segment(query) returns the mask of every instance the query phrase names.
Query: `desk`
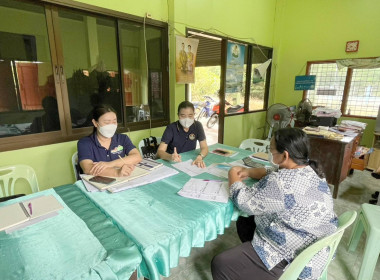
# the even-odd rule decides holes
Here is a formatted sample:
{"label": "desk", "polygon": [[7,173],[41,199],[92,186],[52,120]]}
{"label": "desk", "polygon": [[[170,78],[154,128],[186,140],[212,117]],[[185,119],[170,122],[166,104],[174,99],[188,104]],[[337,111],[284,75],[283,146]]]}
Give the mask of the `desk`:
{"label": "desk", "polygon": [[[0,232],[0,271],[1,279],[128,279],[141,261],[141,256],[136,247],[78,188],[69,185],[36,193],[1,203],[0,207],[42,195],[53,194],[64,207],[58,215],[9,234],[4,231]],[[125,262],[127,257],[130,262]]]}
{"label": "desk", "polygon": [[360,133],[356,137],[345,137],[341,140],[334,140],[316,137],[315,137],[309,135],[311,153],[309,157],[312,159],[317,160],[325,174],[328,183],[334,185],[333,198],[337,198],[339,184],[346,178],[350,170],[351,163],[353,155],[360,140]]}
{"label": "desk", "polygon": [[[140,250],[143,260],[138,270],[139,275],[152,279],[160,279],[160,275],[167,277],[170,273],[170,269],[178,265],[179,257],[188,257],[192,247],[203,247],[205,242],[216,239],[218,234],[223,234],[225,228],[230,226],[230,222],[237,219],[238,213],[230,200],[227,204],[214,202],[197,200],[181,197],[177,193],[190,178],[187,174],[180,172],[179,174],[151,184],[117,193],[100,192],[90,193],[86,191],[81,180],[76,183],[96,204],[114,220],[130,239],[134,241]],[[207,165],[216,162],[231,162],[252,154],[252,152],[217,144],[209,147],[210,151],[218,147],[223,147],[240,152],[236,156],[229,158],[210,153],[205,159]],[[181,154],[183,161],[195,158],[199,150]],[[195,177],[206,179],[221,179],[209,174],[202,174]],[[168,162],[163,163],[169,166]]]}

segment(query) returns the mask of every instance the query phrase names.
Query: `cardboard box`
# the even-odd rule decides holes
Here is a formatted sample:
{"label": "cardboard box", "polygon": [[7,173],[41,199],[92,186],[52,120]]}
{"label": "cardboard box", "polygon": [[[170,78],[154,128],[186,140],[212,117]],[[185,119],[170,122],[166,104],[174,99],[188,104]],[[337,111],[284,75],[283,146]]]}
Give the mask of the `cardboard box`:
{"label": "cardboard box", "polygon": [[368,159],[367,169],[374,170],[374,171],[378,169],[380,166],[380,149],[376,149],[376,147],[373,152],[369,155],[369,161]]}
{"label": "cardboard box", "polygon": [[364,155],[359,158],[352,158],[351,167],[351,169],[362,170],[366,169],[368,164],[369,158],[369,154],[365,154],[367,155]]}

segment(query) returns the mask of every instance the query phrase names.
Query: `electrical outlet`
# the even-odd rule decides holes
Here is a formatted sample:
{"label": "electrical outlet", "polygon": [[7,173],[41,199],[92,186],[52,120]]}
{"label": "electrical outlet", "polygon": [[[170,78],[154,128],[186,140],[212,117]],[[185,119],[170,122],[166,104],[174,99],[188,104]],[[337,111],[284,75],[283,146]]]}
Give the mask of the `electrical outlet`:
{"label": "electrical outlet", "polygon": [[145,17],[151,19],[152,17],[152,15],[151,14],[147,12],[145,16],[147,16]]}

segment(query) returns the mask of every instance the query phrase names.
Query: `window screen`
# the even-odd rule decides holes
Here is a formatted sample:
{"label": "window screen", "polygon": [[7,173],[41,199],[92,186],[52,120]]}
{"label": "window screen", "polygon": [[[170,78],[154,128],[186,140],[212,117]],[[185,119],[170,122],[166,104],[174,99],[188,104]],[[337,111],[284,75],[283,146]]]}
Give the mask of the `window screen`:
{"label": "window screen", "polygon": [[353,72],[350,87],[345,114],[350,115],[361,116],[376,117],[380,103],[380,68],[376,69],[354,69]]}
{"label": "window screen", "polygon": [[313,106],[323,106],[335,109],[340,109],[342,101],[347,71],[347,67],[340,70],[338,69],[336,63],[324,63],[322,64],[311,64],[310,69],[309,75],[316,75],[316,83],[315,90],[311,90],[307,91],[307,98],[311,101]]}

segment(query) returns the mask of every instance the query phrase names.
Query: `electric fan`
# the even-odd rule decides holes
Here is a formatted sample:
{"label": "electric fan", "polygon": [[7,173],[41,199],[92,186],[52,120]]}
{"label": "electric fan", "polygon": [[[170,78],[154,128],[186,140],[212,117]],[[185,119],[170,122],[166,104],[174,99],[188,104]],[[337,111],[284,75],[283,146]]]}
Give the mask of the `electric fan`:
{"label": "electric fan", "polygon": [[304,100],[300,101],[297,107],[296,113],[296,117],[298,125],[299,126],[305,126],[309,124],[311,115],[312,115],[312,104],[309,99],[302,99]]}
{"label": "electric fan", "polygon": [[273,132],[274,131],[280,128],[283,128],[289,125],[290,121],[291,123],[292,114],[288,106],[285,105],[280,103],[277,103],[272,105],[268,108],[266,120],[270,127],[268,135],[267,140],[270,140]]}

